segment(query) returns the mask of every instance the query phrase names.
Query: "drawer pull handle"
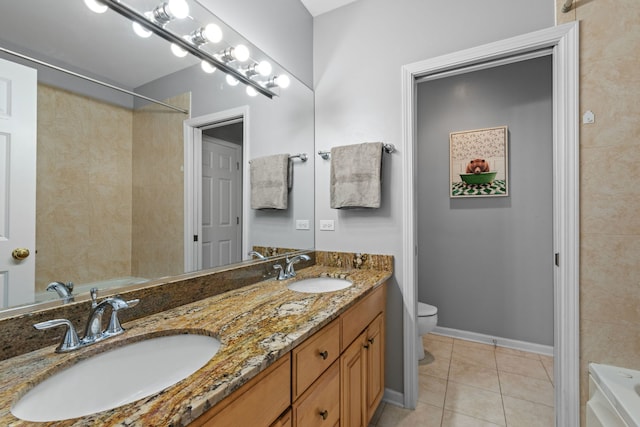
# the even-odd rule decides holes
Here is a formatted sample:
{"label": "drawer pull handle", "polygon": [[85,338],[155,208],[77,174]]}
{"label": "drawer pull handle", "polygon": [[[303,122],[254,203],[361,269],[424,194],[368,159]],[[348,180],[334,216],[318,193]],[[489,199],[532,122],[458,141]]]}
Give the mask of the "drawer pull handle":
{"label": "drawer pull handle", "polygon": [[324,410],[319,413],[319,415],[323,418],[321,419],[326,420],[328,416],[328,410]]}
{"label": "drawer pull handle", "polygon": [[373,344],[375,340],[375,337],[371,338],[369,338],[368,341],[369,343]]}
{"label": "drawer pull handle", "polygon": [[366,349],[369,349],[370,345],[369,344],[365,344],[362,346]]}
{"label": "drawer pull handle", "polygon": [[319,355],[323,358],[321,359],[325,360],[327,359],[329,354],[328,351],[324,350],[326,351],[319,352]]}

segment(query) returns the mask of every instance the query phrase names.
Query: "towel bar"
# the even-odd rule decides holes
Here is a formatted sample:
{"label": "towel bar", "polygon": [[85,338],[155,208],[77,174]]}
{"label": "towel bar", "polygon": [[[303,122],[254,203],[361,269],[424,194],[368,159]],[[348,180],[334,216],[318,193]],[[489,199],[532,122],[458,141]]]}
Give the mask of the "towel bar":
{"label": "towel bar", "polygon": [[[389,143],[385,143],[384,145],[383,143],[383,151],[387,153],[392,153],[396,151],[396,149],[394,145]],[[320,150],[317,154],[321,156],[324,160],[328,160],[330,157],[330,151],[324,151]]]}
{"label": "towel bar", "polygon": [[308,159],[308,157],[306,153],[299,153],[301,154],[291,155],[290,154],[289,159],[298,158],[303,162],[306,162]]}

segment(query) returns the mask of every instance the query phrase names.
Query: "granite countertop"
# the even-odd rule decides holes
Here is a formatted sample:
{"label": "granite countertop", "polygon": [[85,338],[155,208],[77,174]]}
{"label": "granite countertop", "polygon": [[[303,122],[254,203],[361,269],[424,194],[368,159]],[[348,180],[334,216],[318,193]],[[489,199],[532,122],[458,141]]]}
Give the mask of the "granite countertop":
{"label": "granite countertop", "polygon": [[[284,281],[268,280],[123,324],[126,332],[119,336],[71,353],[57,354],[52,346],[8,359],[0,362],[0,425],[13,426],[33,425],[35,423],[19,420],[11,414],[10,409],[14,402],[36,384],[59,370],[89,356],[128,342],[137,341],[151,335],[168,335],[187,332],[206,334],[221,339],[221,350],[203,367],[194,374],[157,394],[111,410],[72,420],[35,424],[64,426],[113,425],[131,426],[154,425],[179,426],[188,424],[339,315],[373,288],[385,282],[392,275],[391,271],[346,269],[316,265],[300,270],[296,278]],[[341,277],[352,281],[354,285],[344,290],[322,294],[305,294],[287,290],[287,284],[301,278],[318,276]],[[100,387],[100,373],[96,373],[96,386]]]}

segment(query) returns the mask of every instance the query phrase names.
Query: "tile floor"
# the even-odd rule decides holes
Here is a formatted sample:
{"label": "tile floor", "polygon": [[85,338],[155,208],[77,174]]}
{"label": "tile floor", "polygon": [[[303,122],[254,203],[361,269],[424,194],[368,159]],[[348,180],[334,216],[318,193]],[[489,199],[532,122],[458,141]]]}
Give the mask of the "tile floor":
{"label": "tile floor", "polygon": [[417,408],[413,411],[382,402],[369,427],[486,427],[498,426],[517,427],[553,427],[554,420],[553,357],[547,356],[430,334],[422,338],[427,356],[419,365],[419,392]]}

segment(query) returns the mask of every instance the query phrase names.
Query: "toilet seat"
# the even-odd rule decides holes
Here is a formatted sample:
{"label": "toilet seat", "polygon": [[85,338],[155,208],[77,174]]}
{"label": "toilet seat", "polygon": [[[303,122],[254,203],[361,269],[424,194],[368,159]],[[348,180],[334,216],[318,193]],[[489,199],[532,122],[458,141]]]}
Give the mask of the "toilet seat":
{"label": "toilet seat", "polygon": [[427,317],[437,315],[437,307],[425,303],[419,302],[418,303],[418,317]]}

